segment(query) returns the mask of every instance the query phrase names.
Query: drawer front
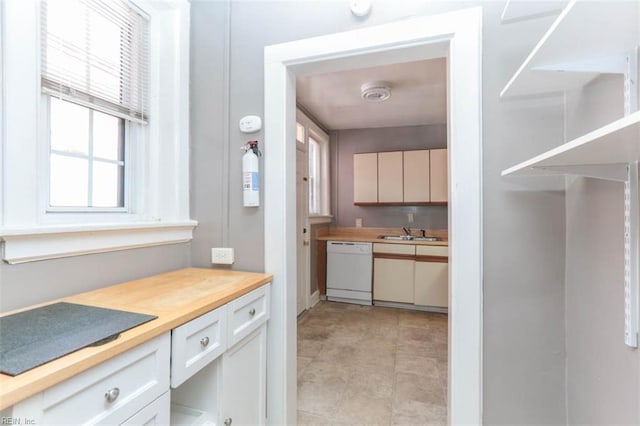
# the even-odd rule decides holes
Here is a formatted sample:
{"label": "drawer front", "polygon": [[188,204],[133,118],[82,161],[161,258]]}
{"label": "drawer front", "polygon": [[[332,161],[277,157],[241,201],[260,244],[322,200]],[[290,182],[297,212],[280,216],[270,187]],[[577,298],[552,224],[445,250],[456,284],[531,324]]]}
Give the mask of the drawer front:
{"label": "drawer front", "polygon": [[269,309],[270,284],[267,284],[231,302],[227,306],[228,310],[227,313],[229,321],[228,332],[228,347],[232,346],[268,320],[270,314]]}
{"label": "drawer front", "polygon": [[145,407],[121,425],[124,426],[137,426],[141,425],[148,426],[163,426],[170,425],[170,412],[171,408],[170,399],[170,392],[167,391],[160,397]]}
{"label": "drawer front", "polygon": [[421,256],[448,256],[448,246],[437,246],[418,245],[416,248],[416,255]]}
{"label": "drawer front", "polygon": [[167,391],[169,387],[170,334],[167,333],[136,347],[43,392],[42,397],[42,424],[120,424]]}
{"label": "drawer front", "polygon": [[171,385],[174,389],[219,356],[226,350],[226,306],[222,306],[172,330],[171,356]]}
{"label": "drawer front", "polygon": [[402,254],[411,256],[415,255],[415,246],[410,244],[399,244],[377,243],[373,243],[373,249],[374,253]]}

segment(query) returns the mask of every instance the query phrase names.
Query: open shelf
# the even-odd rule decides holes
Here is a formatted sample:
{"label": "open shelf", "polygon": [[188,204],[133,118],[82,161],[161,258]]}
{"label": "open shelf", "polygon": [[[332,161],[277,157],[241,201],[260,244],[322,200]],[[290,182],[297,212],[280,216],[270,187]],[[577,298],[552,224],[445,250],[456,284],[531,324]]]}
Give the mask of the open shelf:
{"label": "open shelf", "polygon": [[571,0],[560,14],[501,92],[502,97],[559,92],[565,90],[581,87],[601,73],[623,73],[626,66],[626,55],[637,46],[639,37],[638,22],[638,1],[610,1],[604,6],[598,2]]}
{"label": "open shelf", "polygon": [[501,21],[503,24],[546,16],[558,13],[566,6],[568,0],[533,1],[525,0],[508,0],[503,10],[501,17]]}
{"label": "open shelf", "polygon": [[566,173],[597,177],[602,177],[622,181],[626,179],[626,165],[640,160],[640,111],[638,111],[546,152],[503,171],[501,176],[520,175],[532,175]]}

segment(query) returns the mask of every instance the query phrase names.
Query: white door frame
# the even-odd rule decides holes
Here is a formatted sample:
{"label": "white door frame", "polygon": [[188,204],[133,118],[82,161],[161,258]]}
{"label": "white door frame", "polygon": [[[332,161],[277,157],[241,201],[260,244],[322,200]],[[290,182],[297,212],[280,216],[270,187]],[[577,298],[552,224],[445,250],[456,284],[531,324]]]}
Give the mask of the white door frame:
{"label": "white door frame", "polygon": [[268,423],[272,425],[294,424],[296,417],[296,264],[295,143],[295,76],[313,72],[325,72],[446,56],[448,61],[449,203],[450,298],[449,303],[449,424],[480,424],[482,420],[482,154],[481,103],[481,8],[473,8],[444,14],[411,18],[392,23],[265,47],[265,141],[264,148],[265,170],[265,271],[273,274],[272,302],[268,347]]}

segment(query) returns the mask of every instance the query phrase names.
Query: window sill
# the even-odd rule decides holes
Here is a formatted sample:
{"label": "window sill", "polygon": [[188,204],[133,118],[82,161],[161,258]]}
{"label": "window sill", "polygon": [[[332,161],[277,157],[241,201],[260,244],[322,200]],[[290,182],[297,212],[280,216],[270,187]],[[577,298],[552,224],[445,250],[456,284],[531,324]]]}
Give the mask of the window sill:
{"label": "window sill", "polygon": [[33,228],[0,228],[0,241],[4,242],[3,260],[10,264],[14,264],[58,258],[167,244],[181,243],[190,241],[193,237],[191,232],[198,222],[191,220],[168,222],[144,222],[95,225],[58,225]]}
{"label": "window sill", "polygon": [[320,215],[318,216],[310,216],[309,219],[309,224],[311,225],[332,223],[333,221],[333,216],[329,215]]}

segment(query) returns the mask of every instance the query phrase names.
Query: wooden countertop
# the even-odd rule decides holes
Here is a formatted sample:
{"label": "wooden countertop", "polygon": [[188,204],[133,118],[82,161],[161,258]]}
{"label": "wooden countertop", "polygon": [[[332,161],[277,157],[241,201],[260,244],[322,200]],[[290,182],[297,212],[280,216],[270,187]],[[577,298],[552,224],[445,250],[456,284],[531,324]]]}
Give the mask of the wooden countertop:
{"label": "wooden countertop", "polygon": [[[403,229],[389,228],[370,228],[366,227],[360,228],[334,227],[328,227],[323,230],[323,232],[316,235],[316,240],[327,241],[342,241],[365,242],[379,243],[420,245],[437,246],[448,246],[448,234],[447,230],[429,230],[426,235],[440,238],[440,241],[393,240],[388,240],[377,238],[381,235],[404,235]],[[414,236],[420,235],[414,233]]]}
{"label": "wooden countertop", "polygon": [[[118,339],[98,347],[85,348],[14,377],[0,374],[0,411],[61,382],[193,319],[271,281],[273,276],[267,274],[192,268],[188,268],[120,284],[52,301],[41,305],[62,301],[154,315],[159,318],[122,333]],[[5,316],[19,311],[13,311],[0,315]],[[36,306],[19,310],[27,310]]]}

